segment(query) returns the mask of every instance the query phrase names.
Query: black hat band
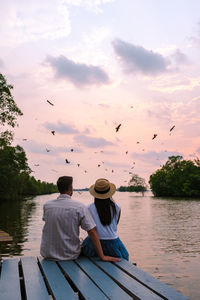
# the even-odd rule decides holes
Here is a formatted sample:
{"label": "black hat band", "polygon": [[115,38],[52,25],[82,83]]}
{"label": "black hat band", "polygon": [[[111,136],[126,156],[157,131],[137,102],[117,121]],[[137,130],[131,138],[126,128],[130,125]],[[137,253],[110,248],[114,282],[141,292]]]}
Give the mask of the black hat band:
{"label": "black hat band", "polygon": [[95,187],[94,189],[96,193],[101,194],[105,194],[110,191],[110,186],[107,190],[103,191],[98,191]]}

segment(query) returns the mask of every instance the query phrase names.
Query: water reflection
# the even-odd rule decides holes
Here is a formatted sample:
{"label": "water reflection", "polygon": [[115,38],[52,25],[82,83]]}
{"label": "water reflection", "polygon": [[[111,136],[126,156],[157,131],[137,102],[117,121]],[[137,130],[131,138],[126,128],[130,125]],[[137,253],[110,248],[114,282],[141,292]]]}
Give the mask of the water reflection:
{"label": "water reflection", "polygon": [[10,234],[13,238],[13,242],[10,244],[1,244],[1,256],[14,256],[19,255],[22,253],[25,241],[27,240],[28,228],[29,221],[32,215],[36,208],[35,202],[31,200],[19,200],[15,201],[0,201],[0,229]]}
{"label": "water reflection", "polygon": [[[200,241],[199,237],[200,227],[200,200],[156,198],[152,197],[151,193],[145,193],[144,197],[131,193],[117,193],[114,196],[114,200],[121,206],[122,212],[118,230],[118,234],[126,246],[129,252],[131,261],[136,261],[138,266],[149,273],[178,290],[187,296],[192,300],[200,299],[199,281],[200,275]],[[37,196],[33,200],[18,202],[4,203],[0,203],[0,228],[8,232],[14,237],[14,241],[13,245],[5,247],[2,251],[2,256],[20,255],[35,256],[39,255],[40,244],[42,228],[44,223],[42,220],[42,208],[44,203],[49,200],[55,199],[58,194]],[[86,192],[79,194],[75,192],[73,198],[87,205],[93,201],[93,198]],[[86,232],[81,231],[81,238],[86,237]]]}

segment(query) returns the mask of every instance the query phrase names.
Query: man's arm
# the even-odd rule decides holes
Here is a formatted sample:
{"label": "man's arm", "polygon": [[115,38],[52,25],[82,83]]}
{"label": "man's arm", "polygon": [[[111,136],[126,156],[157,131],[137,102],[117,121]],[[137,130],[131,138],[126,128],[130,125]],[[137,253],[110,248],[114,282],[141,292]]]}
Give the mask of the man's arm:
{"label": "man's arm", "polygon": [[106,261],[120,261],[120,259],[114,257],[106,256],[104,255],[101,245],[98,235],[95,228],[94,228],[90,230],[89,229],[88,234],[94,246],[97,253],[101,259],[101,260]]}

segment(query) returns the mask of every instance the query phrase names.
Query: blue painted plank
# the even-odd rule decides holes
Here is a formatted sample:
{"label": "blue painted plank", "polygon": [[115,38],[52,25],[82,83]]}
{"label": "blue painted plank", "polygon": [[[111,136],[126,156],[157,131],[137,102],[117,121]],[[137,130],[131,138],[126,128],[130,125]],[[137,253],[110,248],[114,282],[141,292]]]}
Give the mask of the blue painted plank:
{"label": "blue painted plank", "polygon": [[114,299],[114,300],[118,299],[123,300],[128,300],[133,298],[130,296],[122,289],[107,275],[88,259],[89,258],[84,257],[80,257],[80,258],[76,260],[76,263],[86,272],[89,277],[95,281],[95,285],[96,283],[100,289],[101,288],[108,297],[110,299]]}
{"label": "blue painted plank", "polygon": [[10,259],[8,260],[4,260],[2,264],[1,274],[0,281],[0,300],[13,300],[13,299],[17,300],[21,300],[20,282],[19,275],[18,264],[18,260],[16,259]]}
{"label": "blue painted plank", "polygon": [[38,259],[42,269],[44,273],[51,291],[55,299],[64,300],[64,299],[71,300],[78,300],[77,295],[76,295],[66,279],[65,278],[55,261],[47,260],[44,259],[40,257]]}
{"label": "blue painted plank", "polygon": [[69,276],[72,281],[76,287],[80,292],[86,300],[106,300],[108,299],[103,293],[93,282],[80,268],[74,261],[60,261],[58,263],[63,270],[67,276]]}
{"label": "blue painted plank", "polygon": [[125,271],[129,274],[134,278],[143,283],[159,294],[163,296],[167,299],[174,300],[189,300],[189,298],[188,298],[176,291],[174,289],[160,281],[155,278],[149,274],[145,272],[129,262],[123,259],[119,262],[113,264],[117,265],[120,268]]}
{"label": "blue painted plank", "polygon": [[41,299],[44,300],[49,300],[49,295],[43,278],[36,259],[32,257],[22,257],[21,260],[24,278],[26,294],[27,300],[37,300]]}
{"label": "blue painted plank", "polygon": [[123,288],[127,291],[133,296],[135,296],[139,299],[146,300],[160,300],[164,298],[162,298],[140,283],[125,273],[121,270],[115,265],[111,263],[101,261],[97,258],[98,259],[92,259],[92,261],[96,264],[103,270],[114,280]]}

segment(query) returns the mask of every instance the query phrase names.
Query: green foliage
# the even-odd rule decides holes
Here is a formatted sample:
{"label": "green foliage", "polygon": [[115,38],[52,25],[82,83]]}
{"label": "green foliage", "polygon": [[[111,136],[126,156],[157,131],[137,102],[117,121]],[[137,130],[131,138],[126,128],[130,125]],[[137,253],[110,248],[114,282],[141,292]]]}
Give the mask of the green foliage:
{"label": "green foliage", "polygon": [[8,85],[6,80],[4,76],[0,73],[0,125],[4,125],[3,126],[6,124],[10,126],[14,127],[17,125],[16,118],[19,116],[23,115],[23,114],[16,104],[11,93],[11,89],[13,89],[13,87],[12,85]]}
{"label": "green foliage", "polygon": [[4,126],[8,126],[15,127],[17,124],[17,116],[21,116],[22,114],[21,110],[17,106],[15,102],[11,93],[12,86],[7,84],[6,80],[2,74],[0,74],[0,123],[1,127],[0,136],[0,199],[16,199],[26,195],[33,195],[50,193],[57,192],[57,188],[54,184],[50,183],[42,182],[40,180],[36,180],[33,176],[30,176],[31,170],[28,165],[26,155],[22,147],[18,145],[14,147],[11,144],[13,140],[13,133],[8,130],[2,130]]}
{"label": "green foliage", "polygon": [[197,157],[194,161],[188,160],[183,160],[183,156],[171,156],[163,167],[150,176],[149,183],[152,191],[155,196],[183,197],[200,197],[200,162]]}
{"label": "green foliage", "polygon": [[140,192],[145,193],[143,192],[148,191],[146,190],[148,189],[143,186],[120,186],[118,189],[118,191],[123,192],[136,192],[136,193]]}
{"label": "green foliage", "polygon": [[132,177],[129,182],[129,186],[136,187],[134,188],[143,187],[146,191],[147,189],[147,185],[145,181],[146,180],[142,178],[136,174],[133,174]]}
{"label": "green foliage", "polygon": [[9,145],[4,145],[0,147],[0,199],[16,199],[28,195],[46,194],[47,193],[57,192],[57,189],[55,185],[37,180],[32,176],[30,176],[31,170],[28,165],[26,155],[22,147],[21,148],[18,144],[15,148]]}
{"label": "green foliage", "polygon": [[145,193],[143,192],[147,191],[147,185],[145,181],[146,180],[140,177],[136,174],[133,174],[132,177],[129,182],[129,186],[125,187],[127,186],[120,186],[120,189],[119,187],[118,191],[123,192],[127,191],[130,192],[136,192],[136,193],[140,192]]}

